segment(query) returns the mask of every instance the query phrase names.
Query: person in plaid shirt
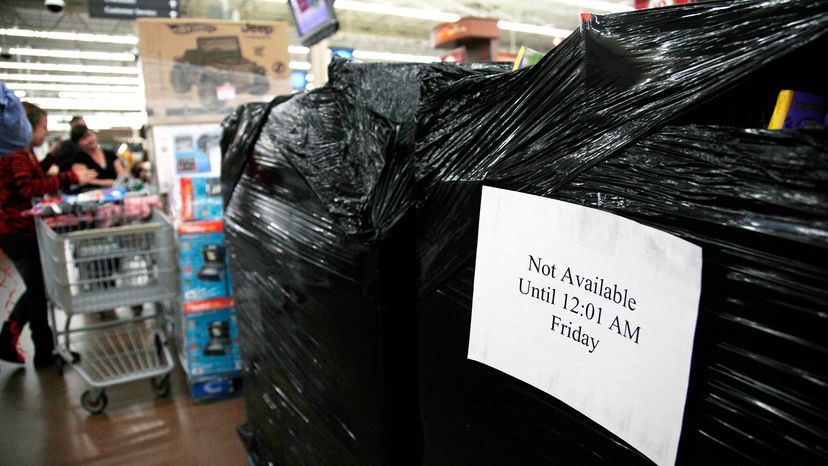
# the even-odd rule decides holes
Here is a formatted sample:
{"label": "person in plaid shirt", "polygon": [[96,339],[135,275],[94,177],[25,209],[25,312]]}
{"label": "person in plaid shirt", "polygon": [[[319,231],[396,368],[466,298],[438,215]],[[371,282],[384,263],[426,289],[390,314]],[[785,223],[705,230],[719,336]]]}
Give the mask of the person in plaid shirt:
{"label": "person in plaid shirt", "polygon": [[50,194],[74,184],[84,184],[96,178],[96,173],[83,168],[51,176],[44,175],[55,160],[56,147],[40,162],[35,155],[32,148],[42,146],[48,133],[47,113],[35,105],[22,102],[32,129],[31,142],[24,148],[0,158],[0,248],[10,257],[26,285],[26,291],[20,298],[0,331],[0,359],[17,363],[25,363],[25,357],[19,346],[20,333],[24,324],[29,323],[35,348],[35,367],[50,366],[54,361],[54,348],[52,332],[48,323],[45,291],[33,218],[22,213],[31,208],[33,198]]}

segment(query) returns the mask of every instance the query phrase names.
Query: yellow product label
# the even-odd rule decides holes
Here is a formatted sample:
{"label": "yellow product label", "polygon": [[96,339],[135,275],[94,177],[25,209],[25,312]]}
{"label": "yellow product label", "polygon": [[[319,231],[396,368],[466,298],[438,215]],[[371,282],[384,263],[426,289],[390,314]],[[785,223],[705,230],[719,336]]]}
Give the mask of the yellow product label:
{"label": "yellow product label", "polygon": [[768,129],[782,129],[792,101],[794,93],[792,90],[781,90],[779,93],[775,107],[769,124]]}

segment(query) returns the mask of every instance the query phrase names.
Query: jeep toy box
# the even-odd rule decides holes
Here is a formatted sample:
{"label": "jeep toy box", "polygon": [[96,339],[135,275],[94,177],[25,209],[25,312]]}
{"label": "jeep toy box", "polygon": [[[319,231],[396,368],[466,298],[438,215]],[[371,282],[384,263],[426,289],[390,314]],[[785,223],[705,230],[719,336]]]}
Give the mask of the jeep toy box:
{"label": "jeep toy box", "polygon": [[220,121],[240,104],[253,101],[269,101],[273,96],[290,93],[290,77],[288,47],[289,39],[287,23],[280,22],[148,19],[138,19],[137,24],[141,62],[145,83],[148,116],[150,125]]}

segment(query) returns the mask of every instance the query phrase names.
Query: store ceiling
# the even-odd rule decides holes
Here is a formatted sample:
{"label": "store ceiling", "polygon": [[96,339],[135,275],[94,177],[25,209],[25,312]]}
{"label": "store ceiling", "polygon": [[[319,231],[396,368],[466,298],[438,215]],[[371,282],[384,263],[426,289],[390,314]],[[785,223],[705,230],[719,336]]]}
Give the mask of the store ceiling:
{"label": "store ceiling", "polygon": [[[4,0],[0,13],[0,77],[27,99],[51,108],[53,129],[64,130],[70,114],[86,114],[91,126],[139,126],[144,120],[142,91],[138,82],[136,61],[128,54],[137,54],[137,46],[128,39],[121,43],[79,40],[75,35],[65,39],[22,37],[18,30],[97,34],[135,37],[134,21],[90,18],[88,0],[66,0],[66,6],[62,13],[49,13],[41,0]],[[517,24],[501,26],[500,51],[515,52],[522,44],[540,51],[549,51],[554,45],[556,29],[562,34],[578,27],[580,12],[602,13],[620,9],[631,9],[632,0],[536,0],[532,2],[508,2],[500,0],[339,0],[335,5],[340,22],[340,31],[329,39],[328,46],[372,51],[436,57],[445,52],[430,47],[430,33],[440,20],[406,17],[401,14],[412,13],[417,17],[442,12],[451,15],[495,18]],[[291,21],[286,0],[178,0],[180,17]],[[291,57],[296,67],[307,66],[307,54],[295,53]],[[50,55],[55,51],[68,51],[68,56],[38,56],[28,49],[47,50]],[[119,53],[123,56],[83,56],[78,52],[102,52]],[[545,27],[538,33],[520,32],[528,25]],[[299,39],[294,35],[291,44],[299,45]]]}

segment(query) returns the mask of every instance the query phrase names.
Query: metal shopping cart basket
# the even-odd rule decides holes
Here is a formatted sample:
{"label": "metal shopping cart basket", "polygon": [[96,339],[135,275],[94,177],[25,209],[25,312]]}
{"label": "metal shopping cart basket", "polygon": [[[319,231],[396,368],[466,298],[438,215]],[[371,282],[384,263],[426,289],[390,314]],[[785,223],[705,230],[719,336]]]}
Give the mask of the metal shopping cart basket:
{"label": "metal shopping cart basket", "polygon": [[[106,387],[147,378],[155,395],[166,396],[170,389],[170,374],[174,367],[174,359],[169,350],[165,336],[169,304],[176,294],[173,233],[170,220],[158,208],[145,208],[142,215],[126,197],[122,203],[73,206],[71,213],[35,219],[44,277],[49,304],[49,318],[54,328],[58,371],[62,375],[64,364],[71,364],[90,388],[81,396],[81,406],[91,413],[101,413],[107,406]],[[154,313],[133,314],[130,318],[91,323],[85,318],[77,319],[72,327],[75,315],[100,312],[122,306],[137,306],[146,303],[156,303]],[[63,328],[59,329],[56,308],[62,309],[66,316]]]}

